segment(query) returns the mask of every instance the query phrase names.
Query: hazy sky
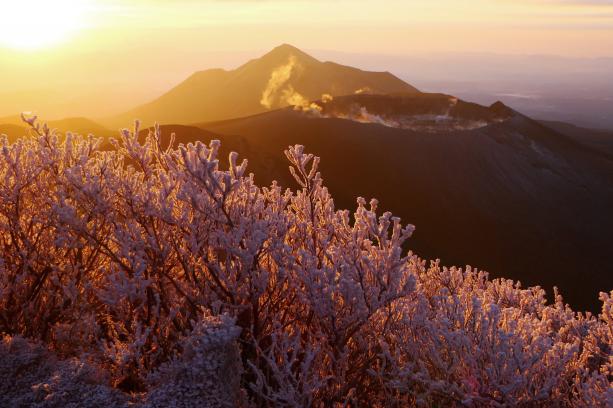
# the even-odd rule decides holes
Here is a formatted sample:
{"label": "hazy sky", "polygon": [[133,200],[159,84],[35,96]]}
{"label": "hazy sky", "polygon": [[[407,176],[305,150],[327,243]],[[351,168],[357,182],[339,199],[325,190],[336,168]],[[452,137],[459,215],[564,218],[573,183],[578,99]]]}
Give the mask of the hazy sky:
{"label": "hazy sky", "polygon": [[[255,56],[281,43],[290,43],[304,49],[404,55],[427,52],[494,52],[504,54],[549,54],[586,57],[613,56],[613,1],[533,0],[359,0],[90,0],[0,0],[0,97],[9,93],[18,100],[24,92],[47,92],[54,96],[62,86],[71,86],[89,94],[102,84],[124,94],[123,101],[127,103],[159,92],[195,70],[216,66],[229,67],[235,65],[240,57]],[[0,114],[6,110],[0,101]],[[109,93],[101,92],[101,101]]]}
{"label": "hazy sky", "polygon": [[[321,1],[286,1],[253,1],[249,4],[221,1],[210,4],[211,11],[199,15],[196,11],[201,2],[190,2],[193,13],[189,23],[195,27],[207,20],[214,33],[226,25],[226,17],[234,27],[245,27],[241,31],[248,34],[253,45],[278,42],[279,36],[312,48],[329,48],[363,52],[372,51],[391,53],[402,53],[418,51],[486,51],[524,53],[549,53],[569,55],[601,55],[613,53],[613,2],[580,2],[496,0],[433,0],[413,1],[409,0]],[[238,47],[243,46],[244,37],[226,30],[226,33]],[[210,46],[217,45],[213,38]],[[143,24],[147,19],[143,16]]]}
{"label": "hazy sky", "polygon": [[[79,26],[63,38],[64,43],[60,48],[82,47],[127,49],[135,45],[159,46],[163,52],[173,48],[198,47],[204,50],[246,50],[256,48],[267,48],[280,42],[299,43],[302,47],[343,49],[347,51],[401,53],[420,51],[485,51],[592,56],[613,55],[613,1],[533,0],[330,0],[54,0],[0,0],[0,8],[26,9],[28,13],[21,22],[10,22],[25,31],[34,30],[32,19],[39,25]],[[56,29],[46,30],[46,37],[54,37]],[[4,36],[0,30],[0,43]]]}

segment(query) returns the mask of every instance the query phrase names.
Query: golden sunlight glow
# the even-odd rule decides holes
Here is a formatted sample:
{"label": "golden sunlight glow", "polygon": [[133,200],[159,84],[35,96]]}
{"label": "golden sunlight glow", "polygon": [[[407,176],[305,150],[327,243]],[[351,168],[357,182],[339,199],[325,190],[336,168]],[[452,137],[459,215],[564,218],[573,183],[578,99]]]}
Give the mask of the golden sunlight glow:
{"label": "golden sunlight glow", "polygon": [[1,0],[0,5],[0,47],[5,47],[22,50],[38,49],[56,44],[66,40],[78,30],[84,26],[84,20],[91,0]]}

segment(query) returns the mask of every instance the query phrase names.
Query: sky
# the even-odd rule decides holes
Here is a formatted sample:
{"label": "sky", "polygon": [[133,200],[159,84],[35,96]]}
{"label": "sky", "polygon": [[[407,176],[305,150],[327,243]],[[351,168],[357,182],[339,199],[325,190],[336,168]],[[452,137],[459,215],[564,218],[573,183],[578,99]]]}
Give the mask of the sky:
{"label": "sky", "polygon": [[[35,30],[34,24],[52,26],[78,26],[65,36],[60,36],[64,43],[60,48],[88,47],[104,49],[115,46],[125,50],[134,45],[189,48],[196,45],[207,50],[240,50],[269,47],[281,42],[295,42],[310,48],[330,48],[348,51],[375,51],[389,53],[402,53],[420,51],[484,51],[592,56],[613,55],[613,1],[537,0],[330,0],[56,0],[52,2],[44,0],[0,0],[1,7],[26,11],[27,15],[12,24],[22,31]],[[45,30],[52,43],[57,29]]]}
{"label": "sky", "polygon": [[[613,1],[537,0],[307,0],[54,0],[0,0],[0,115],[25,104],[20,102],[13,107],[9,101],[56,100],[56,111],[75,108],[85,111],[97,109],[101,115],[148,98],[175,84],[194,71],[211,67],[233,68],[246,58],[253,58],[282,43],[289,43],[306,50],[333,50],[349,53],[397,55],[413,55],[425,53],[459,53],[542,54],[584,58],[613,57]],[[98,94],[97,105],[83,104],[84,99],[92,100],[92,94]]]}

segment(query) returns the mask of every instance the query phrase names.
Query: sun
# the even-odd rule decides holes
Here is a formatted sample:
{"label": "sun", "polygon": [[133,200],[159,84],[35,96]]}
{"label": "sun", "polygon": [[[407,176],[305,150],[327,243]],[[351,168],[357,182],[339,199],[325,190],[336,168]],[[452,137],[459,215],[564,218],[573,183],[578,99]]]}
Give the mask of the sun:
{"label": "sun", "polygon": [[91,0],[0,0],[0,47],[6,47],[21,50],[34,50],[54,45],[67,40],[85,25],[85,19]]}

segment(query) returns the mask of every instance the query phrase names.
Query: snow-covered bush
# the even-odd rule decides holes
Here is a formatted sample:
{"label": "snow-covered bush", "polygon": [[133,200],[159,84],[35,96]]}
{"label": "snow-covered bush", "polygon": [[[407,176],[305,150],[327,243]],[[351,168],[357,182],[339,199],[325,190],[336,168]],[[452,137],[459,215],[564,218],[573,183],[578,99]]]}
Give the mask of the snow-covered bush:
{"label": "snow-covered bush", "polygon": [[169,362],[164,364],[147,378],[150,388],[144,407],[149,408],[162,407],[194,407],[198,406],[215,407],[235,407],[241,404],[243,396],[241,391],[240,380],[242,373],[242,367],[237,341],[240,331],[227,315],[219,318],[206,318],[199,322],[194,329],[181,344],[182,353],[172,358]]}
{"label": "snow-covered bush", "polygon": [[[377,200],[358,199],[356,212],[337,210],[317,170],[319,159],[295,145],[285,152],[299,190],[283,190],[278,184],[259,188],[235,153],[229,155],[227,171],[220,168],[218,141],[163,148],[159,128],[139,139],[139,129],[124,131],[112,150],[101,150],[101,140],[68,134],[63,138],[29,120],[37,136],[10,144],[5,137],[0,143],[0,331],[17,339],[21,336],[40,342],[67,361],[84,361],[109,378],[110,392],[124,391],[147,406],[191,406],[195,400],[223,406],[516,406],[609,406],[613,403],[612,298],[603,293],[603,311],[599,317],[574,313],[558,298],[549,306],[540,288],[523,289],[509,280],[489,280],[484,272],[431,265],[402,249],[413,230],[388,213],[377,214]],[[36,398],[39,388],[22,398]]]}
{"label": "snow-covered bush", "polygon": [[121,392],[110,387],[109,379],[101,375],[102,371],[76,359],[60,360],[40,344],[29,342],[19,336],[4,336],[0,342],[0,407],[36,407],[45,408],[84,407],[116,408],[128,405],[128,399]]}
{"label": "snow-covered bush", "polygon": [[[442,268],[436,262],[427,267],[420,261],[414,269],[418,277],[418,295],[406,302],[392,339],[385,342],[386,366],[376,374],[387,383],[395,401],[426,406],[438,404],[468,406],[609,406],[613,400],[613,389],[611,385],[612,352],[611,324],[607,320],[606,309],[611,307],[611,301],[604,296],[605,308],[600,320],[574,313],[564,305],[558,295],[553,306],[545,306],[544,292],[537,288],[524,290],[509,280],[487,280],[487,274],[469,269],[465,270]],[[587,377],[591,375],[599,384],[585,388]]]}

